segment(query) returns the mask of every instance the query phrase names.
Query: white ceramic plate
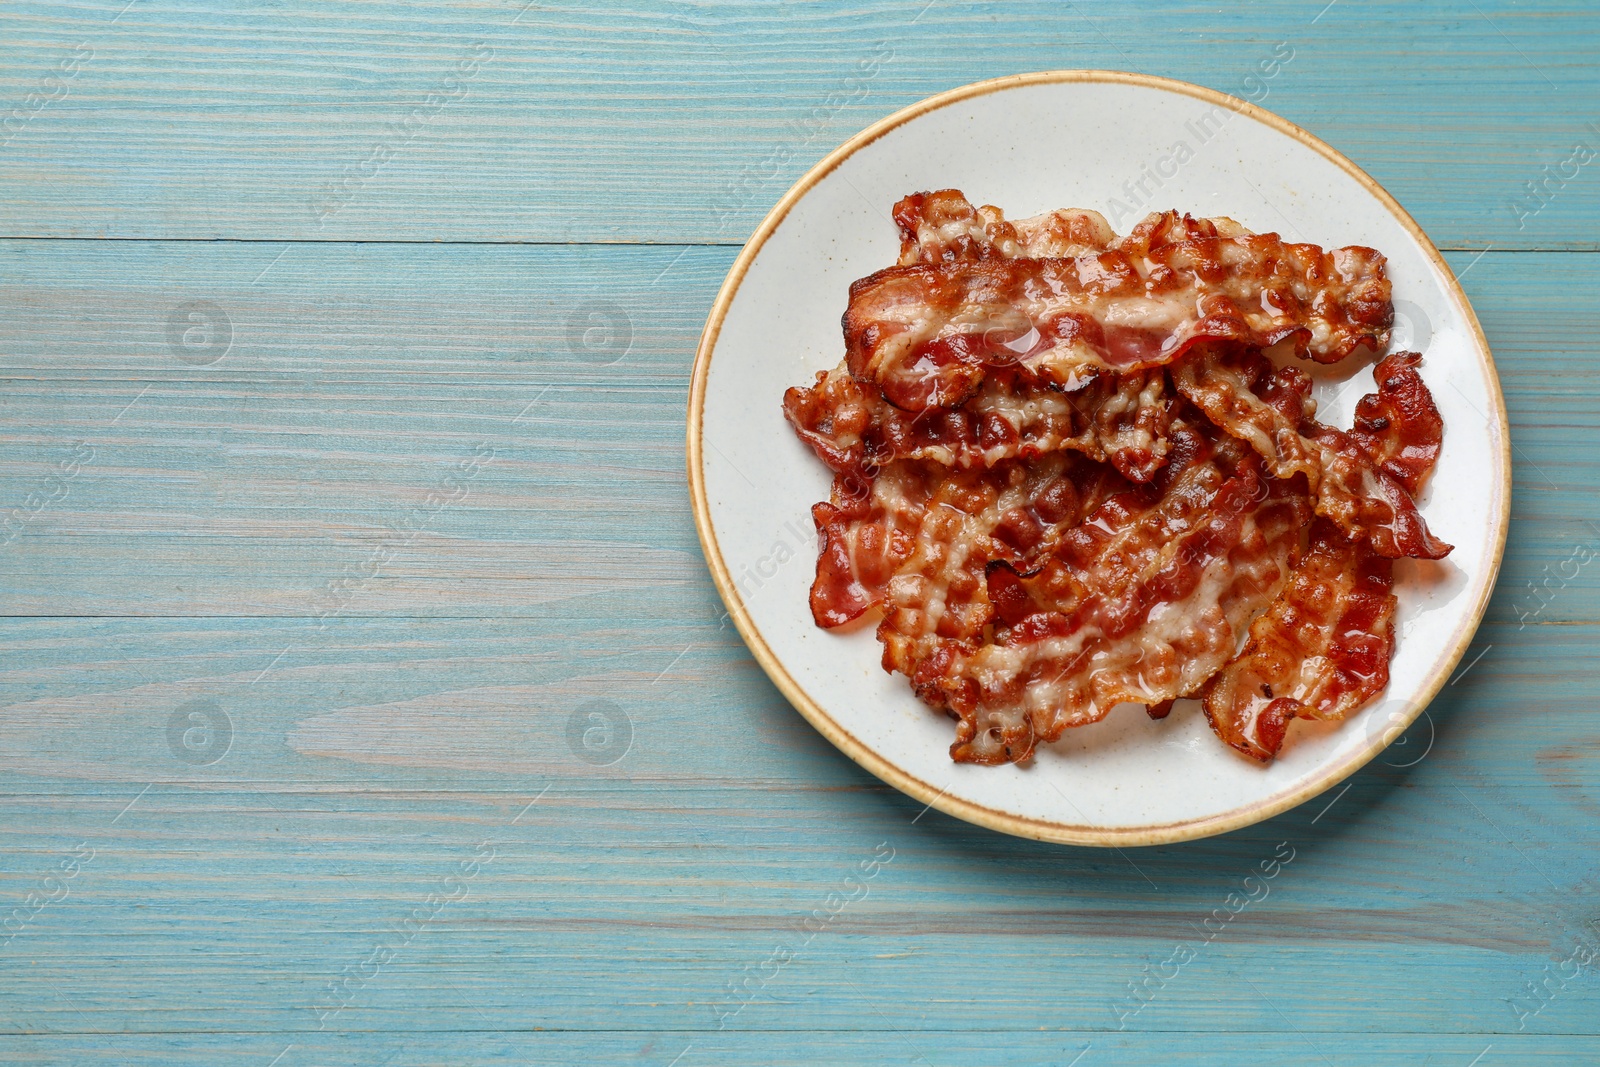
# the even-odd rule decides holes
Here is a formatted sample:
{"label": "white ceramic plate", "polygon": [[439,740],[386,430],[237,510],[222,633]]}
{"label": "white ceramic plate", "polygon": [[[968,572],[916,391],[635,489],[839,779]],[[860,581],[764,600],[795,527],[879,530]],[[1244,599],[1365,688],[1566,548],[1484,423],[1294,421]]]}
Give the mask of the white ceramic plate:
{"label": "white ceramic plate", "polygon": [[[1411,723],[1450,676],[1480,622],[1499,565],[1509,513],[1509,437],[1503,402],[1487,343],[1464,296],[1438,251],[1394,199],[1350,161],[1291,123],[1242,101],[1186,83],[1118,72],[1070,71],[1016,76],[954,89],[887,118],[844,144],[803,177],[764,220],[732,268],[707,322],[694,369],[688,420],[688,465],[698,530],[714,579],[741,634],[773,681],[820,732],[874,775],[953,816],[1020,836],[1091,845],[1150,844],[1205,836],[1257,822],[1313,797],[1358,769]],[[1370,245],[1387,255],[1397,311],[1394,348],[1417,348],[1446,427],[1442,457],[1421,504],[1430,528],[1456,548],[1438,565],[1405,560],[1396,569],[1400,633],[1386,697],[1343,724],[1294,724],[1280,758],[1265,768],[1240,757],[1214,737],[1195,702],[1183,701],[1161,722],[1131,704],[1039,751],[1028,767],[955,765],[948,756],[954,723],[919,703],[902,677],[884,673],[871,625],[844,634],[817,629],[807,608],[817,546],[808,507],[827,496],[830,477],[786,425],[779,403],[785,389],[837,364],[843,354],[840,322],[850,281],[896,262],[899,240],[888,210],[905,193],[951,187],[1018,218],[1060,207],[1098,208],[1122,234],[1148,210],[1175,208],[1200,216],[1228,215],[1251,229],[1327,246]],[[1348,427],[1355,399],[1373,387],[1369,366],[1343,381],[1318,381],[1319,418]]]}

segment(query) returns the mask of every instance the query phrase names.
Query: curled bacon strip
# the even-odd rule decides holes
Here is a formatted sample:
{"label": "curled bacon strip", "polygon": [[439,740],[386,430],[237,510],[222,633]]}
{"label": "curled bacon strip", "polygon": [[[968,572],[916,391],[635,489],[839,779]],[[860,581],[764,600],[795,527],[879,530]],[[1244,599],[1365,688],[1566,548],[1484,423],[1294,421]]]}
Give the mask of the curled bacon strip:
{"label": "curled bacon strip", "polygon": [[1101,213],[1085,209],[1063,209],[1009,223],[996,206],[975,207],[957,190],[910,194],[894,206],[893,217],[902,234],[900,265],[970,261],[994,257],[1074,257],[1102,252],[1115,241],[1116,235]]}
{"label": "curled bacon strip", "polygon": [[915,417],[885,402],[874,385],[855,381],[843,366],[819,375],[813,387],[788,389],[784,399],[785,414],[800,436],[835,473],[861,471],[901,459],[930,460],[952,468],[988,467],[1012,458],[1032,459],[1059,451],[1077,451],[1095,460],[1111,462],[1125,477],[1140,483],[1149,481],[1167,460],[1172,405],[1176,399],[1160,370],[1098,376],[1074,392],[1017,382],[1014,374],[992,375],[978,394],[956,409],[928,409]]}
{"label": "curled bacon strip", "polygon": [[[907,674],[923,700],[952,712],[960,721],[951,757],[962,762],[995,763],[1027,759],[1037,743],[1058,739],[1065,729],[1099,720],[1117,703],[1131,700],[1153,706],[1196,690],[1233,654],[1247,621],[1274,597],[1297,547],[1305,511],[1288,486],[1263,481],[1256,458],[1200,442],[1195,453],[1161,490],[1140,489],[1112,497],[1067,535],[1033,573],[999,560],[985,567],[985,587],[995,639],[980,643],[973,627],[930,630],[915,613],[887,614],[878,634],[885,644],[885,666]],[[901,578],[890,583],[890,604],[895,606]]]}
{"label": "curled bacon strip", "polygon": [[1016,238],[994,239],[992,222],[951,239],[930,234],[924,247],[920,221],[909,245],[922,250],[914,263],[887,269],[852,283],[844,324],[848,369],[859,379],[875,383],[890,402],[909,411],[956,406],[976,392],[991,366],[1018,366],[1043,381],[1074,386],[1090,373],[1165,366],[1201,339],[1227,340],[1265,347],[1288,341],[1300,356],[1333,363],[1359,349],[1386,347],[1392,309],[1384,256],[1369,248],[1351,247],[1327,252],[1314,245],[1285,243],[1275,234],[1248,234],[1226,220],[1199,220],[1169,212],[1151,216],[1103,251],[1071,257],[1015,256]]}
{"label": "curled bacon strip", "polygon": [[993,468],[951,472],[925,462],[892,462],[866,482],[853,473],[836,476],[831,500],[812,507],[821,547],[810,601],[815,622],[824,629],[844,625],[883,603],[894,576],[918,571],[936,591],[940,612],[958,610],[961,596],[980,582],[984,566],[997,558],[1027,566],[1110,494],[1126,488],[1126,483],[1105,468],[1095,469],[1071,454],[1061,453],[1032,464],[1006,463]]}
{"label": "curled bacon strip", "polygon": [[1262,455],[1276,478],[1305,475],[1319,514],[1333,520],[1345,534],[1369,544],[1380,556],[1439,559],[1453,547],[1431,535],[1408,489],[1438,454],[1441,425],[1429,393],[1414,369],[1421,356],[1399,353],[1380,362],[1381,391],[1360,401],[1367,419],[1349,434],[1311,419],[1310,381],[1296,368],[1273,369],[1259,351],[1216,345],[1197,351],[1170,371],[1176,389],[1203,410],[1215,424],[1248,443]]}
{"label": "curled bacon strip", "polygon": [[798,435],[835,474],[857,472],[866,467],[868,436],[879,436],[885,408],[874,387],[856,382],[849,374],[836,369],[830,372],[817,372],[815,383],[809,387],[791,387],[784,393],[783,404],[785,416]]}
{"label": "curled bacon strip", "polygon": [[[1397,599],[1392,592],[1392,563],[1372,546],[1344,535],[1324,518],[1311,527],[1311,547],[1270,609],[1252,625],[1248,645],[1212,682],[1202,704],[1215,733],[1230,746],[1259,761],[1270,761],[1281,748],[1289,722],[1295,718],[1343,719],[1382,692],[1388,682]],[[1442,422],[1429,392],[1416,371],[1421,355],[1404,352],[1387,356],[1373,371],[1378,390],[1357,402],[1356,428],[1344,437],[1358,443],[1373,464],[1404,489],[1415,493],[1436,462],[1442,438]]]}
{"label": "curled bacon strip", "polygon": [[811,510],[819,539],[819,559],[809,601],[817,626],[829,628],[845,625],[880,604],[886,584],[911,551],[926,505],[903,499],[887,502],[851,480],[851,475],[838,475],[829,501],[816,503]]}
{"label": "curled bacon strip", "polygon": [[1281,748],[1289,722],[1294,718],[1341,719],[1386,688],[1394,642],[1393,625],[1397,601],[1392,592],[1392,561],[1345,537],[1328,520],[1318,518],[1312,525],[1310,550],[1290,574],[1287,585],[1265,613],[1251,625],[1248,645],[1213,679],[1202,704],[1213,730],[1228,745],[1260,762],[1270,761]]}
{"label": "curled bacon strip", "polygon": [[1417,493],[1423,480],[1436,463],[1442,443],[1442,420],[1430,392],[1417,371],[1422,356],[1414,352],[1399,352],[1387,356],[1373,369],[1378,391],[1362,398],[1356,406],[1354,427],[1349,433],[1381,470],[1397,481],[1411,494]]}

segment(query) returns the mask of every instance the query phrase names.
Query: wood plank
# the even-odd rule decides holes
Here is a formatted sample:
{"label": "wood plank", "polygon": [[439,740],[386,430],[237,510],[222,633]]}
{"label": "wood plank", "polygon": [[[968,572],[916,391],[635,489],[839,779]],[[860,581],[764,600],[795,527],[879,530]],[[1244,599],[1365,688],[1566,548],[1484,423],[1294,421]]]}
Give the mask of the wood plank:
{"label": "wood plank", "polygon": [[[358,591],[331,604],[341,613],[372,614],[410,603],[419,614],[492,614],[619,588],[700,581],[704,569],[687,512],[682,450],[685,360],[730,253],[715,249],[619,250],[533,247],[295,246],[288,250],[241,245],[195,246],[23,242],[8,287],[21,316],[6,330],[4,499],[21,509],[17,535],[0,553],[0,568],[22,580],[3,610],[26,613],[318,614],[330,609],[330,585],[361,571]],[[199,367],[175,357],[166,334],[172,309],[190,299],[207,300],[232,322],[227,356]],[[602,297],[620,332],[584,337],[589,312]],[[80,439],[93,453],[58,490],[54,486]],[[44,485],[67,494],[36,513],[26,501]],[[129,579],[108,582],[106,566],[115,557]],[[396,553],[369,578],[373,552]]]}
{"label": "wood plank", "polygon": [[[704,611],[704,569],[687,507],[682,464],[683,409],[689,367],[704,313],[733,255],[732,249],[511,246],[25,241],[7,243],[0,294],[14,311],[0,326],[0,494],[16,534],[0,547],[0,612],[29,615],[314,615],[535,616],[553,600],[633,591]],[[1570,563],[1574,548],[1599,538],[1600,376],[1589,353],[1600,328],[1600,255],[1491,252],[1453,255],[1495,348],[1510,407],[1516,448],[1514,523],[1495,617],[1600,620],[1600,571]],[[232,345],[211,364],[184,362],[166,336],[174,308],[204,300],[229,318]],[[616,333],[584,335],[589,313],[615,317]]]}
{"label": "wood plank", "polygon": [[[339,1004],[334,1029],[391,1031],[481,1029],[716,1030],[730,983],[763,963],[861,860],[892,849],[865,895],[810,940],[727,1025],[733,1029],[959,1029],[1116,1030],[1131,982],[1187,944],[1198,956],[1127,1021],[1139,1031],[1312,1031],[1594,1034],[1600,987],[1570,976],[1540,1013],[1521,1020],[1514,999],[1583,944],[1600,946],[1596,776],[1600,739],[1586,696],[1595,689],[1595,625],[1487,628],[1487,656],[1449,689],[1401,746],[1357,775],[1348,793],[1220,838],[1123,854],[1014,841],[922,809],[838,756],[784,704],[727,634],[686,658],[656,684],[629,665],[637,637],[578,634],[564,646],[524,620],[341,620],[310,662],[247,684],[286,624],[248,620],[11,620],[2,625],[11,667],[0,675],[5,788],[0,798],[0,898],[18,905],[82,842],[94,856],[3,950],[30,979],[0,987],[0,1033],[315,1030],[327,983],[361,961],[486,841],[494,852],[455,902]],[[632,746],[610,766],[584,760],[564,737],[574,704],[609,699],[631,719]],[[202,697],[230,716],[233,745],[213,764],[179,759],[166,730],[172,713]],[[1196,926],[1285,840],[1295,852],[1270,894],[1207,945]],[[979,990],[988,1011],[951,1010]]]}
{"label": "wood plank", "polygon": [[1334,1067],[1368,1067],[1375,1063],[1404,1067],[1433,1067],[1441,1062],[1466,1064],[1488,1048],[1484,1063],[1510,1062],[1548,1067],[1589,1067],[1598,1049],[1593,1038],[1492,1034],[1466,1036],[1321,1033],[1222,1035],[1200,1032],[1073,1035],[1003,1031],[928,1035],[881,1028],[846,1032],[791,1030],[778,1034],[666,1030],[659,1033],[505,1033],[461,1032],[446,1035],[297,1033],[282,1035],[58,1035],[0,1039],[0,1063],[23,1063],[33,1067],[57,1067],[112,1058],[123,1064],[183,1067],[224,1061],[267,1064],[282,1053],[277,1067],[301,1067],[313,1063],[377,1062],[390,1067],[458,1067],[463,1063],[525,1067],[562,1067],[581,1062],[664,1065],[687,1048],[677,1067],[761,1064],[780,1067],[829,1063],[873,1065],[986,1063],[1006,1067],[1062,1067],[1083,1051],[1082,1067],[1139,1067],[1167,1061],[1173,1047],[1182,1047],[1185,1067],[1235,1067],[1242,1062],[1274,1063],[1319,1062]]}
{"label": "wood plank", "polygon": [[[950,1010],[975,987],[1014,1029],[1115,1030],[1133,1004],[1127,985],[1186,945],[1196,956],[1127,1023],[1138,1030],[1285,1031],[1280,1005],[1294,1006],[1294,1026],[1312,1031],[1514,1033],[1522,1022],[1508,1000],[1593,937],[1571,882],[1546,887],[1504,843],[1486,848],[1491,831],[1462,835],[1463,805],[1428,796],[1455,848],[1477,847],[1478,863],[1452,866],[1440,846],[1413,850],[1415,831],[1319,833],[1307,814],[1181,858],[1134,860],[1157,889],[1114,855],[1049,851],[942,827],[908,827],[915,808],[897,804],[893,830],[870,796],[798,797],[777,793],[753,811],[748,798],[665,790],[630,796],[548,797],[515,829],[508,825],[523,804],[455,796],[411,804],[383,799],[147,794],[112,832],[84,830],[89,815],[59,796],[42,807],[8,802],[7,815],[60,830],[27,835],[44,846],[13,880],[28,889],[80,844],[88,857],[63,900],[36,914],[6,949],[31,980],[0,991],[7,1032],[230,1031],[532,1029],[713,1029],[731,1011],[730,1029],[854,1029],[885,1018],[898,1030],[996,1029],[994,1017]],[[1195,930],[1283,840],[1297,851],[1271,896],[1208,944]],[[1580,977],[1526,1023],[1532,1033],[1592,1033],[1598,997]],[[893,855],[864,896],[811,939],[801,924],[865,857]],[[743,995],[736,984],[786,942],[797,958]],[[395,956],[330,996],[328,986],[391,940]],[[452,876],[467,888],[446,910],[426,902]],[[402,925],[415,908],[432,911],[418,937]],[[95,805],[100,826],[122,806]]]}
{"label": "wood plank", "polygon": [[[712,787],[725,783],[846,789],[872,783],[817,736],[769,684],[705,593],[697,610],[618,597],[561,602],[536,619],[335,619],[323,630],[302,621],[233,619],[9,620],[0,626],[8,653],[0,679],[0,767],[3,793],[104,792],[114,800],[145,784],[344,792],[369,788],[515,790],[555,777],[577,789],[589,782],[607,790],[626,780]],[[1482,762],[1474,773],[1501,783],[1500,754],[1513,751],[1524,763],[1504,771],[1503,791],[1528,790],[1542,808],[1561,810],[1563,831],[1589,837],[1581,822],[1600,814],[1591,783],[1593,722],[1580,711],[1597,678],[1583,642],[1592,640],[1592,624],[1520,624],[1487,623],[1474,651],[1489,650],[1439,697],[1434,721],[1440,732],[1462,731],[1463,752]],[[623,720],[609,762],[587,760],[567,731],[594,701]],[[188,753],[166,733],[173,716],[197,701],[225,720],[232,739],[214,751],[202,737]],[[1504,706],[1532,708],[1507,717]],[[636,601],[636,618],[619,621]]]}
{"label": "wood plank", "polygon": [[[978,4],[916,0],[871,5],[637,0],[602,6],[444,0],[398,8],[300,1],[226,13],[198,3],[57,5],[34,2],[7,5],[0,85],[11,119],[0,141],[0,235],[21,236],[691,242],[740,242],[784,189],[832,147],[872,121],[937,91],[1004,73],[1075,66],[1167,74],[1254,99],[1325,138],[1373,172],[1445,247],[1599,248],[1600,188],[1589,163],[1528,201],[1525,185],[1564,172],[1576,141],[1600,147],[1591,104],[1600,85],[1600,11],[1580,0],[1525,7],[1514,0],[1492,0],[1449,11],[1400,2],[1323,6],[1282,0],[1224,9],[1209,4],[1061,5],[1039,0]],[[1269,83],[1245,82],[1280,41],[1294,57]]]}

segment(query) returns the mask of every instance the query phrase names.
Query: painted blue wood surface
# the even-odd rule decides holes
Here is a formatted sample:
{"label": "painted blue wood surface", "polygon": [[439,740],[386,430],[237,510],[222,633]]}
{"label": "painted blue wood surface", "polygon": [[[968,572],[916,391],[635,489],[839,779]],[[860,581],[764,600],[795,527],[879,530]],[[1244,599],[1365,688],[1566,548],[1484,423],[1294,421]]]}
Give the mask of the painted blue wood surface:
{"label": "painted blue wood surface", "polygon": [[[1600,546],[1600,161],[1551,179],[1578,140],[1599,145],[1600,16],[1590,4],[1275,2],[1244,6],[985,3],[278,4],[262,8],[112,0],[0,10],[0,331],[0,1063],[39,1064],[1045,1064],[1595,1064],[1600,1051],[1600,869],[1599,570],[1574,550]],[[1015,841],[928,812],[853,767],[786,706],[721,618],[688,515],[681,446],[689,361],[706,310],[743,237],[800,171],[862,125],[935,90],[1016,70],[1095,66],[1150,71],[1234,91],[1262,49],[1282,40],[1296,52],[1264,103],[1341,147],[1387,184],[1449,253],[1495,347],[1516,440],[1513,526],[1501,582],[1469,665],[1400,743],[1338,794],[1262,825],[1204,842],[1118,853]],[[1282,842],[1295,851],[1270,893],[1209,938],[1203,923]],[[870,889],[810,937],[801,922],[871,860]],[[571,328],[592,313],[613,327],[598,343]],[[863,85],[848,80],[863,57],[893,53]]]}

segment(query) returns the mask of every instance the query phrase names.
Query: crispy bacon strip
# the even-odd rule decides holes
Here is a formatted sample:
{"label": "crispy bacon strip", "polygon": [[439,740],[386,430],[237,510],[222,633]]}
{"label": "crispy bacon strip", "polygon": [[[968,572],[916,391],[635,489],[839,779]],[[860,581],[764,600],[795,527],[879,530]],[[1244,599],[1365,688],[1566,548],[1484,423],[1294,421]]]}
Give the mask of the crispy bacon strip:
{"label": "crispy bacon strip", "polygon": [[984,580],[988,567],[999,560],[1030,571],[1072,530],[1111,499],[1131,486],[1110,468],[1065,453],[1030,465],[1011,464],[986,473],[975,483],[973,473],[962,476],[954,492],[941,485],[938,506],[929,506],[913,551],[887,585],[878,636],[885,646],[883,663],[886,670],[902,670],[932,649],[940,639],[975,639],[993,616]]}
{"label": "crispy bacon strip", "polygon": [[857,382],[844,370],[836,368],[828,372],[818,372],[811,387],[791,387],[784,393],[783,406],[785,416],[798,435],[835,474],[859,472],[867,465],[868,436],[880,436],[885,407],[875,387]]}
{"label": "crispy bacon strip", "polygon": [[1201,220],[1168,212],[1151,216],[1103,251],[1071,257],[1014,256],[1015,238],[994,239],[989,222],[952,238],[930,231],[925,247],[921,221],[915,222],[917,259],[853,282],[843,323],[848,367],[856,378],[877,384],[891,403],[910,411],[957,405],[977,392],[990,366],[1017,366],[1042,381],[1071,386],[1093,373],[1165,366],[1199,340],[1227,340],[1265,347],[1288,341],[1300,356],[1332,363],[1362,348],[1385,348],[1392,314],[1384,256],[1369,248],[1351,247],[1327,252],[1314,245],[1285,243],[1275,234],[1249,235],[1227,220]]}
{"label": "crispy bacon strip", "polygon": [[892,472],[884,484],[855,482],[851,473],[836,476],[830,500],[813,505],[812,516],[819,538],[819,557],[809,600],[815,624],[826,629],[844,625],[881,603],[884,588],[911,551],[927,505],[904,490],[887,492],[901,480],[910,481],[912,487],[926,490],[911,468]]}
{"label": "crispy bacon strip", "polygon": [[[1310,549],[1273,605],[1252,625],[1248,645],[1213,681],[1204,696],[1204,710],[1216,734],[1233,748],[1261,762],[1270,761],[1282,746],[1289,722],[1295,718],[1342,719],[1364,705],[1387,687],[1397,601],[1392,592],[1392,563],[1366,544],[1343,535],[1325,518],[1312,526]],[[1387,476],[1413,493],[1431,471],[1439,453],[1443,426],[1431,396],[1415,370],[1421,358],[1417,353],[1396,353],[1382,360],[1373,373],[1379,389],[1357,402],[1356,428],[1348,434]]]}
{"label": "crispy bacon strip", "polygon": [[1208,720],[1220,739],[1245,755],[1264,763],[1280,751],[1289,722],[1295,718],[1342,719],[1386,688],[1394,642],[1393,627],[1397,601],[1392,592],[1392,561],[1345,537],[1329,520],[1319,518],[1313,524],[1309,551],[1291,573],[1287,584],[1265,614],[1251,624],[1249,641],[1243,651],[1214,678],[1202,702]]}
{"label": "crispy bacon strip", "polygon": [[1378,555],[1388,558],[1440,559],[1452,552],[1453,546],[1438,539],[1429,530],[1413,499],[1399,482],[1373,464],[1365,450],[1346,432],[1317,424],[1308,438],[1319,446],[1324,471],[1317,497],[1318,511],[1333,519],[1341,528],[1363,538]]}
{"label": "crispy bacon strip", "polygon": [[[951,757],[962,762],[995,763],[1028,759],[1037,743],[1057,739],[1066,728],[1097,721],[1123,700],[1155,705],[1195,690],[1233,654],[1244,627],[1276,594],[1297,547],[1305,509],[1289,485],[1262,481],[1259,460],[1234,448],[1213,449],[1197,435],[1186,440],[1188,456],[1162,491],[1144,489],[1118,495],[1104,503],[1029,574],[1001,560],[985,567],[985,590],[990,608],[979,625],[942,626],[923,607],[938,600],[919,584],[891,580],[888,611],[878,633],[885,644],[884,666],[907,673],[920,697],[961,720]],[[993,621],[994,641],[978,641],[981,626]]]}
{"label": "crispy bacon strip", "polygon": [[814,621],[824,629],[844,625],[883,603],[888,586],[896,575],[919,567],[942,582],[938,597],[954,611],[963,593],[981,581],[984,564],[999,558],[1027,566],[1109,495],[1128,487],[1114,472],[1064,452],[1028,465],[1012,462],[991,468],[952,472],[921,461],[892,462],[868,481],[850,473],[836,476],[831,500],[812,507],[820,542],[817,571],[810,598]]}
{"label": "crispy bacon strip", "polygon": [[1009,223],[999,208],[988,206],[975,208],[958,189],[908,195],[895,205],[893,215],[902,235],[900,264],[945,263],[993,258],[1040,257],[1073,257],[1105,251],[1117,237],[1100,212],[1084,209],[1063,209]]}
{"label": "crispy bacon strip", "polygon": [[1453,547],[1432,536],[1405,484],[1420,479],[1419,471],[1437,456],[1441,425],[1429,393],[1414,369],[1420,357],[1408,352],[1390,357],[1378,365],[1387,384],[1361,402],[1368,414],[1368,430],[1346,433],[1311,419],[1310,382],[1297,368],[1273,369],[1259,351],[1226,345],[1213,345],[1197,350],[1171,370],[1173,386],[1221,428],[1247,442],[1261,454],[1275,478],[1305,475],[1319,514],[1333,520],[1341,530],[1386,557],[1443,558]]}
{"label": "crispy bacon strip", "polygon": [[909,194],[895,204],[892,215],[902,237],[900,265],[962,262],[998,257],[1008,258],[1022,253],[1015,226],[1005,220],[999,209],[992,207],[975,208],[957,189]]}
{"label": "crispy bacon strip", "polygon": [[1436,462],[1441,448],[1443,427],[1441,418],[1430,392],[1417,371],[1422,356],[1414,352],[1399,352],[1387,356],[1373,369],[1378,392],[1363,397],[1357,404],[1353,429],[1349,433],[1381,470],[1400,483],[1408,493],[1415,494]]}
{"label": "crispy bacon strip", "polygon": [[1176,399],[1160,370],[1100,376],[1074,392],[1017,382],[1014,374],[996,374],[960,409],[928,409],[915,417],[885,402],[874,385],[855,381],[843,366],[819,375],[811,388],[789,388],[784,397],[784,413],[799,435],[836,474],[867,470],[901,459],[929,460],[954,468],[989,467],[1008,459],[1031,459],[1059,451],[1077,451],[1095,460],[1111,462],[1126,478],[1141,483],[1149,481],[1167,460],[1172,405]]}

